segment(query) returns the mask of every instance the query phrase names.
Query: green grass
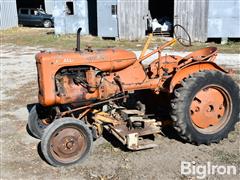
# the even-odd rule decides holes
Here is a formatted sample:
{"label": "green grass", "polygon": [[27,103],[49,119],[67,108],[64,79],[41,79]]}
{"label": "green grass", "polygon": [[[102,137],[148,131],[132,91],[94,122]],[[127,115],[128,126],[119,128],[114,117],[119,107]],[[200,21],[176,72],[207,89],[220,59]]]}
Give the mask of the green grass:
{"label": "green grass", "polygon": [[[0,31],[1,39],[2,44],[10,43],[18,45],[31,46],[38,46],[48,48],[53,48],[63,50],[71,50],[75,48],[76,44],[76,35],[64,35],[58,36],[54,34],[54,30],[52,29],[34,28],[21,27],[17,28],[13,28],[8,30],[4,30]],[[118,40],[104,40],[98,37],[91,36],[81,36],[81,47],[84,48],[87,46],[90,46],[94,48],[101,48],[116,47],[134,50],[142,50],[144,43],[146,39],[136,41]],[[177,44],[170,48],[170,49],[178,51],[183,51],[181,50],[189,51],[193,51],[203,47],[210,46],[216,46],[220,52],[225,53],[240,53],[240,42],[230,42],[224,45],[212,43],[194,43],[193,46],[187,48]],[[163,38],[154,36],[150,48],[155,48],[159,45],[163,44],[164,42]]]}

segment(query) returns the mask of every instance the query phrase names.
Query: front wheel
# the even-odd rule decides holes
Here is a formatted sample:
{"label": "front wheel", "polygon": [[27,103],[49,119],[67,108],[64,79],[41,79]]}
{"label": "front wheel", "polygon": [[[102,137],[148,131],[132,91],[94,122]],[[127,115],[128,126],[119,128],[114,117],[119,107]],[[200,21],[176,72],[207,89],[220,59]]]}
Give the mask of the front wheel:
{"label": "front wheel", "polygon": [[181,137],[189,142],[196,144],[209,144],[214,142],[218,142],[223,139],[227,137],[229,132],[233,130],[236,123],[239,119],[239,88],[237,84],[227,75],[221,72],[217,71],[203,71],[194,74],[182,81],[181,87],[177,88],[174,93],[175,97],[171,102],[172,109],[171,116],[175,122],[174,127],[178,132]]}
{"label": "front wheel", "polygon": [[82,162],[90,153],[92,147],[92,143],[93,139],[90,129],[81,121],[73,118],[60,118],[62,119],[57,119],[47,127],[43,135],[41,143],[41,149],[43,154],[45,158],[51,165],[56,166],[65,166],[77,163],[78,162]]}
{"label": "front wheel", "polygon": [[34,105],[30,111],[28,119],[28,125],[27,123],[28,129],[33,136],[38,139],[42,139],[41,138],[45,129],[48,125],[48,122],[44,119],[39,118],[39,115],[37,111],[37,105]]}
{"label": "front wheel", "polygon": [[43,25],[45,28],[49,28],[52,27],[52,22],[49,20],[44,20]]}

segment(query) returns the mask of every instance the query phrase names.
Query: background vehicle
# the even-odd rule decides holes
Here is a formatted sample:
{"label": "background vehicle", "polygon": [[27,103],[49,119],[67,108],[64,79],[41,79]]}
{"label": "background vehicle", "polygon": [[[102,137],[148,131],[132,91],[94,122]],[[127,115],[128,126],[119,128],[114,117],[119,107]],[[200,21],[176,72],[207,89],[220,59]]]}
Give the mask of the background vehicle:
{"label": "background vehicle", "polygon": [[26,26],[44,26],[42,27],[48,28],[53,27],[54,23],[53,16],[49,14],[46,14],[43,9],[36,9],[24,8],[20,8],[18,12],[18,16],[19,24]]}
{"label": "background vehicle", "polygon": [[[89,47],[84,50],[80,50],[80,28],[77,34],[77,47],[75,52],[42,52],[36,55],[39,90],[39,103],[30,111],[28,126],[33,135],[41,139],[41,148],[44,156],[49,163],[55,166],[69,165],[84,160],[91,150],[93,139],[98,139],[105,129],[112,134],[130,150],[141,150],[155,147],[149,136],[160,133],[163,126],[169,119],[163,118],[161,109],[164,108],[170,111],[172,125],[183,140],[195,144],[206,144],[215,143],[227,137],[228,133],[233,130],[238,119],[239,109],[239,88],[226,71],[214,63],[217,53],[217,48],[209,47],[198,50],[184,57],[172,55],[162,55],[162,50],[168,46],[172,45],[177,41],[186,46],[191,44],[191,38],[182,26],[178,25],[174,27],[175,38],[159,47],[148,54],[144,55],[151,40],[150,36],[139,58],[133,52],[121,49],[108,49],[94,50]],[[156,52],[159,57],[146,66],[141,63]]]}

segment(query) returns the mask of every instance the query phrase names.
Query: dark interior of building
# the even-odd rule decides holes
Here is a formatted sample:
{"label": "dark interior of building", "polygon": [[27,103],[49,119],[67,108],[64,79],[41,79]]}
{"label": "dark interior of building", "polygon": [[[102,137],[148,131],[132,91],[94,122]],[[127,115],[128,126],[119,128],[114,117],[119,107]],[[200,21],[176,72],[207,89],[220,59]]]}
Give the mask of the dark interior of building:
{"label": "dark interior of building", "polygon": [[155,18],[159,19],[158,18],[166,17],[165,16],[173,20],[174,12],[174,0],[161,1],[155,0],[149,0],[149,8],[151,15],[153,19]]}
{"label": "dark interior of building", "polygon": [[89,33],[92,35],[97,36],[97,0],[88,0],[88,12],[89,28]]}
{"label": "dark interior of building", "polygon": [[17,9],[22,8],[40,8],[40,7],[44,9],[45,11],[44,0],[37,0],[31,1],[33,0],[29,1],[31,0],[16,0],[17,4]]}
{"label": "dark interior of building", "polygon": [[160,24],[162,24],[167,21],[171,23],[173,26],[174,14],[174,0],[161,1],[157,0],[149,0],[149,9],[152,19],[154,19],[156,18]]}

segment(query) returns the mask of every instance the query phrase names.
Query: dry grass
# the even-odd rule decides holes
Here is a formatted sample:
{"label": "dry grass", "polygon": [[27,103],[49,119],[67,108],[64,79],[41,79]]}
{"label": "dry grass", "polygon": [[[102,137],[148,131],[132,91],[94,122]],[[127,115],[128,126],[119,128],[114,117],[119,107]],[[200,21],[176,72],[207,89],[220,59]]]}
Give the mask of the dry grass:
{"label": "dry grass", "polygon": [[[18,45],[33,46],[37,46],[49,48],[61,49],[65,49],[70,50],[75,48],[76,40],[76,35],[66,35],[58,36],[54,35],[54,30],[52,29],[35,28],[19,27],[20,28],[15,28],[7,30],[0,31],[1,37],[1,43],[12,43]],[[121,48],[136,50],[140,50],[143,48],[146,38],[142,40],[137,41],[117,40],[104,40],[98,37],[91,36],[81,36],[81,47],[85,47],[88,45],[94,48],[120,47]],[[240,53],[240,42],[229,42],[228,44],[224,45],[212,43],[194,43],[192,47],[187,48],[177,44],[173,47],[171,47],[172,50],[181,51],[181,50],[192,51],[203,47],[210,46],[218,46],[219,52],[228,53]],[[163,38],[155,36],[150,47],[150,48],[154,48],[164,42]]]}

